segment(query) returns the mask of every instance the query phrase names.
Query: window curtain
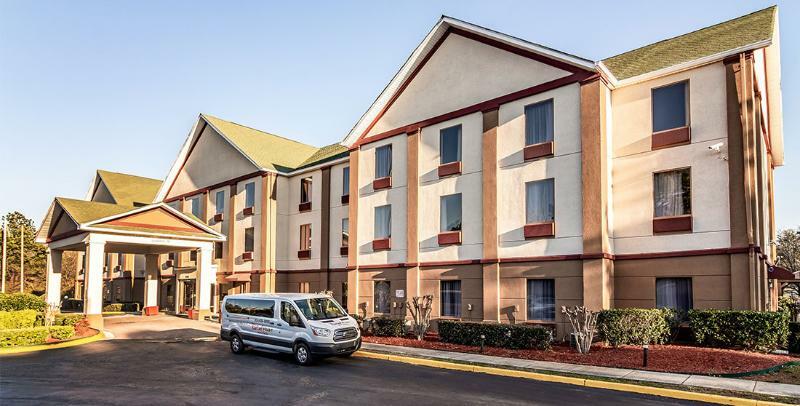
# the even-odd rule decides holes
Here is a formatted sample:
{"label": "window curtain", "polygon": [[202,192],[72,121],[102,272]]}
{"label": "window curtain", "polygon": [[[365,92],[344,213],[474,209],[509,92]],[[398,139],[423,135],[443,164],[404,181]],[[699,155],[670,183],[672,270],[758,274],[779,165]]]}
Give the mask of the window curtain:
{"label": "window curtain", "polygon": [[380,206],[375,208],[375,229],[374,231],[375,239],[382,239],[391,237],[391,205],[386,205],[384,206]]}
{"label": "window curtain", "polygon": [[456,280],[454,281],[441,281],[441,316],[457,317],[461,317],[461,281]]}
{"label": "window curtain", "polygon": [[217,191],[215,197],[215,214],[221,214],[224,212],[225,200],[225,195],[224,191]]}
{"label": "window curtain", "polygon": [[456,231],[460,231],[462,227],[462,213],[461,194],[453,194],[455,195],[442,196],[440,202],[440,232]]}
{"label": "window curtain", "polygon": [[377,313],[390,313],[390,281],[376,281],[374,287],[374,311]]}
{"label": "window curtain", "polygon": [[300,230],[300,250],[310,250],[311,246],[311,224],[304,224],[306,225],[301,225]]}
{"label": "window curtain", "polygon": [[310,178],[306,178],[301,180],[301,203],[306,203],[311,201],[312,186],[312,182]]}
{"label": "window curtain", "polygon": [[528,320],[555,320],[555,284],[553,279],[528,280]]}
{"label": "window curtain", "polygon": [[655,217],[676,216],[690,214],[690,180],[688,170],[681,170],[679,171],[662,172],[654,174],[654,198],[655,202],[654,213]]}
{"label": "window curtain", "polygon": [[526,183],[526,221],[528,224],[554,221],[554,179],[547,179],[545,180]]}
{"label": "window curtain", "polygon": [[552,141],[554,134],[554,114],[553,101],[552,99],[524,107],[525,109],[525,137],[526,145],[530,145]]}
{"label": "window curtain", "polygon": [[461,136],[462,128],[460,124],[456,126],[447,128],[440,131],[440,163],[443,164],[460,161],[461,159]]}
{"label": "window curtain", "polygon": [[662,278],[656,280],[656,304],[658,308],[668,308],[680,310],[688,310],[692,308],[692,290],[690,278]]}
{"label": "window curtain", "polygon": [[344,247],[348,247],[349,245],[349,218],[343,218],[342,221],[342,241],[341,246]]}
{"label": "window curtain", "polygon": [[343,186],[342,195],[344,196],[348,196],[349,194],[350,173],[350,169],[349,167],[345,167],[344,169],[343,167]]}
{"label": "window curtain", "polygon": [[392,164],[392,152],[391,145],[387,145],[377,148],[375,151],[375,178],[382,178],[391,176]]}

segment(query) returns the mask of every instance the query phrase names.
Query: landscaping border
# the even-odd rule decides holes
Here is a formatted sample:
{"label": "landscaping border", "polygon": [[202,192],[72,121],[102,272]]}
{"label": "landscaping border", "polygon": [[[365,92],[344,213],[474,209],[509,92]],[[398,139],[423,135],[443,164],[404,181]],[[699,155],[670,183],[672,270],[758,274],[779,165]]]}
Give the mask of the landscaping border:
{"label": "landscaping border", "polygon": [[28,346],[12,347],[0,348],[0,355],[15,354],[41,351],[46,350],[71,347],[86,344],[105,339],[105,335],[102,330],[97,332],[97,333],[91,336],[79,338],[71,340],[48,344],[43,344]]}

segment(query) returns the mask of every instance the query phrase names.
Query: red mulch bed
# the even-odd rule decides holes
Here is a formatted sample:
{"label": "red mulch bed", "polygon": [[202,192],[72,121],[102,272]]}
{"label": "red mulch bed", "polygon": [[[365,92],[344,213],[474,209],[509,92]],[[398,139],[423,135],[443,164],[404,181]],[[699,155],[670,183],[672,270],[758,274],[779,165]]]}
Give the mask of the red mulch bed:
{"label": "red mulch bed", "polygon": [[65,340],[61,340],[50,337],[46,338],[46,343],[55,343],[69,341],[73,340],[92,336],[98,333],[98,330],[89,327],[88,321],[84,319],[80,321],[74,325],[75,333],[73,336]]}
{"label": "red mulch bed", "polygon": [[[554,345],[551,350],[515,350],[492,347],[485,347],[483,354],[486,355],[554,362],[635,369],[666,372],[705,374],[731,374],[761,370],[792,361],[798,361],[798,357],[734,350],[709,348],[681,345],[649,345],[649,360],[647,369],[642,367],[642,348],[638,346],[625,346],[614,348],[599,343],[594,345],[589,354],[583,355],[566,345]],[[479,353],[479,347],[461,345],[446,343],[427,338],[423,342],[410,338],[364,336],[364,342],[469,353]]]}

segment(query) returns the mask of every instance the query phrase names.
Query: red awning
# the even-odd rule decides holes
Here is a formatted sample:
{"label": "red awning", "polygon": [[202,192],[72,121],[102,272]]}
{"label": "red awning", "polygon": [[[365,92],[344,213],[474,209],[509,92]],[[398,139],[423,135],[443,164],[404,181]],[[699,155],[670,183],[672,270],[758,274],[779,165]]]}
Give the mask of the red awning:
{"label": "red awning", "polygon": [[225,280],[231,282],[249,282],[251,281],[251,277],[250,273],[235,273],[225,277]]}
{"label": "red awning", "polygon": [[768,277],[769,279],[786,280],[795,280],[797,279],[794,273],[785,268],[778,266],[773,265],[769,267]]}

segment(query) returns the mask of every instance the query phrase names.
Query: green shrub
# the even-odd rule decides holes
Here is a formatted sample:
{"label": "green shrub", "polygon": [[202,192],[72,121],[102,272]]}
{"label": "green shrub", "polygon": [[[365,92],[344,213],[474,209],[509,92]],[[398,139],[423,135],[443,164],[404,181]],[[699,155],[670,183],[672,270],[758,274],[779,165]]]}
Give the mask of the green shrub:
{"label": "green shrub", "polygon": [[57,326],[73,326],[85,318],[84,314],[57,314],[55,318],[54,325]]}
{"label": "green shrub", "polygon": [[7,311],[0,311],[0,330],[9,329],[17,329],[34,327],[37,319],[37,311],[30,309],[25,310]]}
{"label": "green shrub", "polygon": [[598,337],[613,346],[628,345],[661,344],[669,341],[673,325],[678,323],[679,318],[675,310],[667,309],[618,308],[601,311],[598,315],[597,322]]}
{"label": "green shrub", "polygon": [[800,353],[800,322],[790,322],[788,328],[788,345],[787,345],[789,352],[794,353]]}
{"label": "green shrub", "polygon": [[110,303],[112,304],[105,305],[102,310],[104,312],[122,312],[123,310],[123,304],[121,303]]}
{"label": "green shrub", "polygon": [[769,312],[726,310],[689,310],[689,320],[696,342],[700,344],[723,348],[742,348],[763,351],[770,351],[781,345],[785,340],[788,329],[788,318],[785,312]]}
{"label": "green shrub", "polygon": [[379,317],[371,319],[371,326],[372,334],[379,336],[402,337],[404,334],[405,323],[403,319],[396,319],[385,317]]}
{"label": "green shrub", "polygon": [[50,337],[61,340],[69,338],[74,335],[74,328],[70,326],[57,326],[53,327],[36,327],[16,329],[0,330],[0,348],[4,347],[25,346],[44,344],[49,336]]}
{"label": "green shrub", "polygon": [[44,299],[38,296],[28,293],[14,293],[12,294],[0,294],[0,311],[10,311],[32,309],[38,312],[44,312],[47,305]]}
{"label": "green shrub", "polygon": [[488,346],[516,349],[524,349],[531,348],[543,350],[549,349],[552,339],[552,331],[543,327],[522,325],[499,324],[440,320],[438,324],[438,330],[441,341],[456,344],[475,346],[481,345],[481,334],[485,337],[484,344]]}

